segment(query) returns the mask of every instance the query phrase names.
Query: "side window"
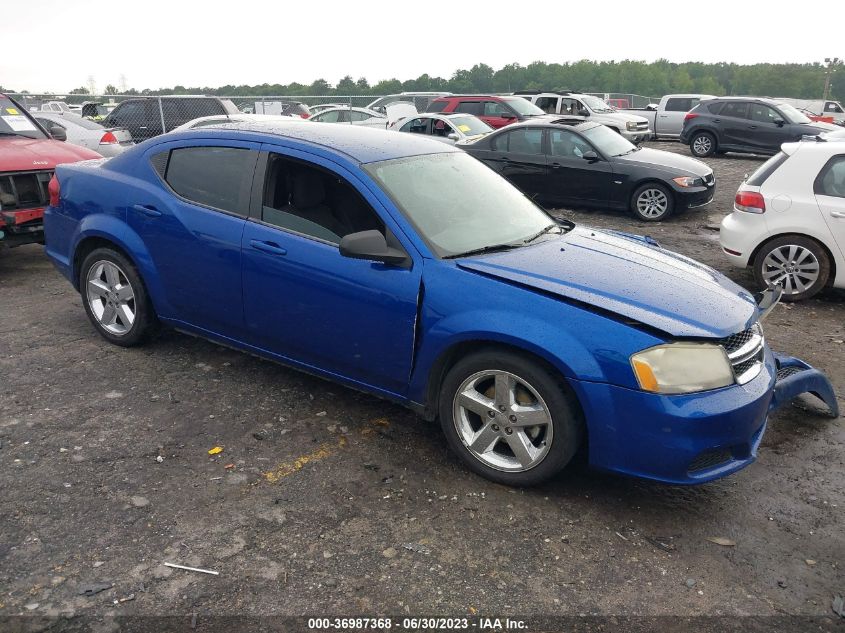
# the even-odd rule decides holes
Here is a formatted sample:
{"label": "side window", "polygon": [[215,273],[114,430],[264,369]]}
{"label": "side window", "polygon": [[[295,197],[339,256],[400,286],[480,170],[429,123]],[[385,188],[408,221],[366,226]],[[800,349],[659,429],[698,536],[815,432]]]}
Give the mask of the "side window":
{"label": "side window", "polygon": [[707,108],[710,113],[715,115],[719,115],[724,105],[724,102],[718,102],[707,105]]}
{"label": "side window", "polygon": [[448,104],[448,101],[445,100],[441,101],[432,101],[425,110],[428,112],[435,112],[433,113],[441,112],[445,109]]}
{"label": "side window", "polygon": [[769,123],[774,124],[774,121],[778,119],[784,120],[780,114],[772,108],[763,104],[755,103],[749,104],[748,118],[756,122]]}
{"label": "side window", "polygon": [[143,121],[145,117],[144,114],[144,103],[137,101],[128,101],[118,106],[112,114],[112,117],[117,120],[130,122]]}
{"label": "side window", "polygon": [[692,98],[676,98],[678,97],[668,99],[666,105],[665,110],[675,112],[687,112],[698,103],[696,101],[695,105]]}
{"label": "side window", "polygon": [[584,154],[590,151],[594,151],[587,141],[578,135],[568,130],[555,129],[550,131],[550,155],[565,158],[582,158]]}
{"label": "side window", "polygon": [[748,102],[730,101],[725,103],[720,113],[721,116],[737,118],[746,118],[746,114],[748,109]]}
{"label": "side window", "polygon": [[322,122],[334,123],[338,122],[340,110],[330,110],[323,113],[319,114],[311,119],[315,121]]}
{"label": "side window", "polygon": [[505,150],[511,153],[532,154],[542,154],[542,138],[543,130],[539,128],[521,128],[507,133],[504,138],[501,137],[496,140],[496,149],[501,150]]}
{"label": "side window", "polygon": [[58,127],[66,131],[66,126],[54,121],[48,119],[36,117],[38,122],[43,126],[49,131],[50,131],[52,127]]}
{"label": "side window", "polygon": [[189,120],[203,115],[198,114],[193,117],[185,117],[183,113],[182,103],[181,100],[169,99],[162,99],[162,111],[167,125],[169,126],[178,124],[182,119]]}
{"label": "side window", "polygon": [[557,97],[538,97],[534,104],[548,114],[553,114],[556,112],[557,102]]}
{"label": "side window", "polygon": [[581,115],[580,114],[580,110],[583,109],[581,102],[576,99],[568,98],[561,98],[561,114],[577,116]]}
{"label": "side window", "polygon": [[827,101],[825,105],[824,111],[827,113],[844,113],[842,108],[837,102]]}
{"label": "side window", "polygon": [[352,121],[364,121],[373,118],[369,114],[353,110],[348,112],[351,120]]}
{"label": "side window", "polygon": [[500,102],[490,101],[485,101],[483,104],[483,116],[496,117],[500,117],[511,114],[513,113],[507,106]]}
{"label": "side window", "polygon": [[455,112],[471,114],[480,116],[482,113],[482,102],[478,101],[460,101],[454,110]]}
{"label": "side window", "polygon": [[400,128],[400,131],[414,133],[425,134],[429,134],[428,126],[430,120],[425,118],[414,118],[416,119],[411,119]]}
{"label": "side window", "polygon": [[165,179],[171,188],[179,195],[191,202],[243,216],[247,216],[252,180],[258,153],[246,149],[223,147],[190,147],[171,150],[166,170]]}
{"label": "side window", "polygon": [[817,177],[814,183],[814,190],[816,194],[841,198],[845,198],[845,156],[836,156],[829,161],[823,168]]}
{"label": "side window", "polygon": [[384,224],[372,208],[352,185],[335,174],[312,165],[276,154],[269,154],[262,205],[262,221],[280,228],[336,244],[347,234],[373,229],[385,233]]}
{"label": "side window", "polygon": [[451,124],[443,120],[437,120],[431,122],[432,125],[430,133],[435,136],[444,137],[448,137],[448,135],[457,132],[451,125]]}

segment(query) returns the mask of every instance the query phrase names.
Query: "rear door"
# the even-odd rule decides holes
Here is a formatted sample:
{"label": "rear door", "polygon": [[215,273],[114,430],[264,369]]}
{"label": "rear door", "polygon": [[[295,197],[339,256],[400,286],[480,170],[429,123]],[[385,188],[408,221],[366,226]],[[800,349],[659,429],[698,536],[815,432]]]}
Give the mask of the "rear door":
{"label": "rear door", "polygon": [[529,196],[544,198],[549,194],[549,171],[544,146],[544,130],[538,127],[521,127],[495,137],[492,142],[493,151],[489,156],[496,164],[496,170]]}
{"label": "rear door", "polygon": [[178,143],[155,147],[150,159],[162,180],[162,186],[135,193],[127,203],[129,224],[142,239],[158,272],[169,311],[162,315],[219,335],[240,339],[243,334],[241,267],[241,239],[249,205],[251,185],[258,156],[258,144],[230,141],[200,141],[188,146]]}
{"label": "rear door", "polygon": [[748,147],[749,125],[747,116],[748,106],[748,102],[740,101],[727,101],[721,109],[719,115],[714,118],[713,122],[722,132],[722,138],[718,140],[721,145],[730,145],[736,147]]}
{"label": "rear door", "polygon": [[819,207],[826,222],[842,255],[845,255],[845,154],[832,157],[822,169],[814,182],[814,190]]}
{"label": "rear door", "polygon": [[672,97],[667,100],[663,111],[658,111],[655,124],[655,133],[664,136],[679,136],[683,127],[684,119],[687,113],[699,103],[699,98],[683,97]]}

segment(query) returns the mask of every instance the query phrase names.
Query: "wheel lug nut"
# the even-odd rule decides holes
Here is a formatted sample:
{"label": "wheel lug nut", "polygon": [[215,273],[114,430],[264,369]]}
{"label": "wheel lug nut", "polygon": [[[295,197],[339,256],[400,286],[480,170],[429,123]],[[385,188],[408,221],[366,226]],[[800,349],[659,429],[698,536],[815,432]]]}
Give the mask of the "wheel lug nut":
{"label": "wheel lug nut", "polygon": [[513,431],[510,427],[506,427],[505,430],[506,434],[510,435],[511,433],[512,435]]}
{"label": "wheel lug nut", "polygon": [[495,413],[494,411],[490,410],[488,411],[488,415],[490,418],[494,418],[496,414]]}
{"label": "wheel lug nut", "polygon": [[504,405],[500,405],[499,408],[500,411],[503,412],[507,409],[506,408]]}
{"label": "wheel lug nut", "polygon": [[500,428],[498,425],[494,424],[493,423],[492,428],[493,430],[497,432],[501,429]]}
{"label": "wheel lug nut", "polygon": [[512,422],[516,422],[517,420],[516,416],[515,415],[511,415],[510,414],[509,419]]}

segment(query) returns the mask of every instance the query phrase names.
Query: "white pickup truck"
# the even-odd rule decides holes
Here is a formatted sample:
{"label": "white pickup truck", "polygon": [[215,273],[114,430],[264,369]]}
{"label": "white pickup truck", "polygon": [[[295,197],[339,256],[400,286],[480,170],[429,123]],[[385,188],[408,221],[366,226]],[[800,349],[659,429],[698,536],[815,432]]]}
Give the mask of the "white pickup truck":
{"label": "white pickup truck", "polygon": [[622,109],[618,112],[634,114],[644,117],[648,120],[654,139],[678,139],[682,129],[685,116],[692,109],[697,106],[700,101],[715,98],[713,95],[697,94],[671,94],[662,97],[658,104],[649,104],[646,108],[638,109]]}

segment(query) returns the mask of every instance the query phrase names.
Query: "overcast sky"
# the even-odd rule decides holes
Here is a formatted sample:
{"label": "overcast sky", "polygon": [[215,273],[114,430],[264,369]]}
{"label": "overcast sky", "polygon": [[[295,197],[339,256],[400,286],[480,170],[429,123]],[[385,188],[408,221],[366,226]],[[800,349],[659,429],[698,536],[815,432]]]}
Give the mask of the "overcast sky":
{"label": "overcast sky", "polygon": [[496,69],[508,63],[569,62],[581,59],[612,60],[627,59],[750,63],[761,62],[820,62],[827,56],[843,57],[842,16],[829,13],[837,3],[808,4],[806,14],[796,17],[797,6],[716,0],[696,4],[661,0],[633,2],[559,0],[554,2],[404,2],[393,0],[253,0],[249,2],[180,0],[22,0],[2,1],[0,20],[0,85],[17,90],[65,92],[85,84],[92,75],[100,92],[109,83],[119,86],[123,74],[128,88],[148,88],[302,82],[323,78],[333,84],[347,74],[374,82],[388,78],[411,79],[425,73],[448,78],[454,71],[483,61]]}

